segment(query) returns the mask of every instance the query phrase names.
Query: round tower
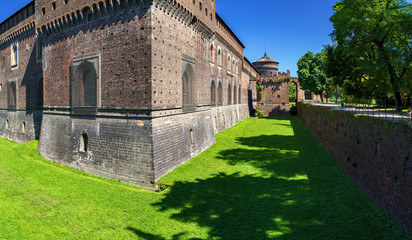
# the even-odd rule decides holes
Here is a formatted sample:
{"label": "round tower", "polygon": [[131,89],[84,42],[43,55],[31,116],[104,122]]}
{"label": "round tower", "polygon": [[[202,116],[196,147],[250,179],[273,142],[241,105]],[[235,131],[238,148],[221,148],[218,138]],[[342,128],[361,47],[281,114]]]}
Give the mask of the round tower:
{"label": "round tower", "polygon": [[259,71],[262,76],[277,76],[278,72],[278,67],[279,63],[269,58],[265,51],[264,57],[261,59],[255,62],[253,62],[253,66]]}

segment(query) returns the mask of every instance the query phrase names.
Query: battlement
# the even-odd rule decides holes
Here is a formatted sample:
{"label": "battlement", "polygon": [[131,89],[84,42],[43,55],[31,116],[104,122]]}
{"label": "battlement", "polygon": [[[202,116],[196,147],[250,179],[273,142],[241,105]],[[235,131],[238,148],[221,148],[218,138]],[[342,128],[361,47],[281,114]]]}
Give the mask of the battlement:
{"label": "battlement", "polygon": [[1,23],[0,24],[0,35],[18,25],[26,19],[35,14],[35,1],[32,1],[24,7],[12,15]]}
{"label": "battlement", "polygon": [[216,32],[225,40],[231,45],[234,47],[237,52],[243,56],[243,51],[245,47],[235,34],[233,32],[230,28],[220,16],[216,13]]}
{"label": "battlement", "polygon": [[288,69],[286,73],[284,72],[282,72],[278,73],[278,77],[281,78],[290,78],[290,72]]}

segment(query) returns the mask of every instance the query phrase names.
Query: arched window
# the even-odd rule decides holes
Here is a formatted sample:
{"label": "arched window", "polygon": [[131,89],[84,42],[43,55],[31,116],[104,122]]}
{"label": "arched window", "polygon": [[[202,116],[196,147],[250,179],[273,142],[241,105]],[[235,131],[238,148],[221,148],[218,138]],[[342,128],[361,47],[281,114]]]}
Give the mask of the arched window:
{"label": "arched window", "polygon": [[237,98],[238,100],[237,95],[237,87],[235,83],[233,90],[234,96],[233,103],[236,104],[237,104]]}
{"label": "arched window", "polygon": [[227,65],[228,71],[231,71],[231,66],[232,68],[231,62],[231,58],[232,57],[228,56]]}
{"label": "arched window", "polygon": [[238,68],[238,64],[236,61],[235,65],[235,69],[234,72],[235,70],[235,74],[239,74]]}
{"label": "arched window", "polygon": [[232,63],[232,71],[235,75],[236,74],[235,69],[235,60],[233,60]]}
{"label": "arched window", "polygon": [[216,87],[215,82],[216,81],[212,80],[211,85],[211,105],[214,106],[216,105]]}
{"label": "arched window", "polygon": [[211,44],[210,49],[210,58],[212,63],[216,62],[215,61],[214,56],[214,48],[213,44]]}
{"label": "arched window", "polygon": [[17,103],[16,102],[17,98],[16,97],[16,82],[14,81],[10,81],[8,84],[8,107],[11,108],[16,108]]}
{"label": "arched window", "polygon": [[232,87],[230,83],[229,82],[228,89],[228,105],[232,104]]}
{"label": "arched window", "polygon": [[83,152],[87,152],[88,150],[88,137],[86,133],[82,133],[82,134],[80,138],[80,151]]}
{"label": "arched window", "polygon": [[77,68],[74,75],[73,97],[72,100],[73,106],[88,106],[97,107],[97,73],[93,64],[88,61],[83,61]]}
{"label": "arched window", "polygon": [[17,66],[18,62],[18,49],[17,44],[15,44],[12,46],[11,59],[11,66],[13,67]]}
{"label": "arched window", "polygon": [[220,81],[218,84],[218,105],[222,105],[223,103],[223,97],[222,84]]}
{"label": "arched window", "polygon": [[239,97],[238,103],[240,104],[242,101],[241,102],[242,96],[241,84],[240,86],[239,84],[238,90],[239,94],[238,99]]}
{"label": "arched window", "polygon": [[184,71],[182,76],[183,92],[183,106],[193,106],[195,103],[195,80],[194,71],[191,65],[187,64],[186,70]]}
{"label": "arched window", "polygon": [[221,66],[222,64],[222,57],[221,50],[222,49],[218,48],[218,65]]}

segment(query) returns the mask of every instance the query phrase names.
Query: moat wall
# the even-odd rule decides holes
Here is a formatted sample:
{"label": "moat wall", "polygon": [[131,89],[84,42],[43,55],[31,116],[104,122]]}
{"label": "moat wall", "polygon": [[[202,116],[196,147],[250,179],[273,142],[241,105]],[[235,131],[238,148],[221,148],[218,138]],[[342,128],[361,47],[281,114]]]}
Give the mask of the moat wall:
{"label": "moat wall", "polygon": [[[152,138],[152,124],[150,119],[145,119],[122,117],[79,115],[45,113],[43,116],[43,123],[40,140],[39,151],[46,159],[95,175],[118,180],[130,184],[141,186],[146,188],[153,189],[154,185],[153,149]],[[87,137],[86,149],[82,137],[85,133]]]}
{"label": "moat wall", "polygon": [[0,110],[0,137],[8,139],[19,143],[23,143],[34,140],[38,140],[40,135],[41,126],[42,118],[42,112],[34,110],[33,111],[27,110]]}
{"label": "moat wall", "polygon": [[319,141],[365,193],[396,220],[412,232],[412,129],[405,123],[391,122],[376,118],[365,116],[356,116],[351,113],[334,110],[322,107],[298,103],[298,114],[305,124]]}

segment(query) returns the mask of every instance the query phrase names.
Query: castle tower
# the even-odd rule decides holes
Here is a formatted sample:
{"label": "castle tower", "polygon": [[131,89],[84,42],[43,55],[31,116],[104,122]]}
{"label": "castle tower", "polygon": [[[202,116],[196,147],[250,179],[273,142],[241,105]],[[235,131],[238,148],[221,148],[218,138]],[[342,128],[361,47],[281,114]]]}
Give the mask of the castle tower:
{"label": "castle tower", "polygon": [[269,58],[265,51],[264,57],[259,60],[255,62],[253,62],[253,66],[259,71],[262,76],[277,76],[278,72],[278,67],[279,63]]}

